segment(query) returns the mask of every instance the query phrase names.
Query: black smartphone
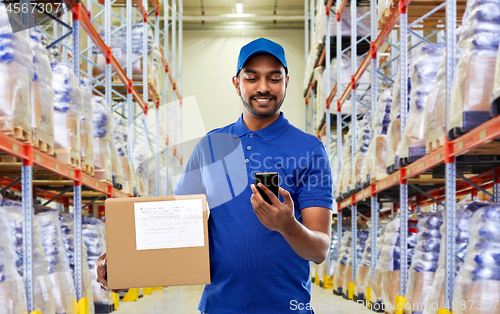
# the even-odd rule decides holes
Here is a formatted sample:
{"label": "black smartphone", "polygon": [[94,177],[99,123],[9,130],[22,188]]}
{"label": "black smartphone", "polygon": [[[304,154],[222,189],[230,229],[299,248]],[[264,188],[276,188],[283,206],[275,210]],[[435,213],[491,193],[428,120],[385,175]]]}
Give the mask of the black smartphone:
{"label": "black smartphone", "polygon": [[262,197],[268,204],[272,205],[272,203],[268,197],[256,184],[261,183],[265,186],[273,193],[278,197],[279,183],[279,173],[277,172],[262,172],[260,173],[256,173],[254,179],[255,177],[255,184],[258,190]]}

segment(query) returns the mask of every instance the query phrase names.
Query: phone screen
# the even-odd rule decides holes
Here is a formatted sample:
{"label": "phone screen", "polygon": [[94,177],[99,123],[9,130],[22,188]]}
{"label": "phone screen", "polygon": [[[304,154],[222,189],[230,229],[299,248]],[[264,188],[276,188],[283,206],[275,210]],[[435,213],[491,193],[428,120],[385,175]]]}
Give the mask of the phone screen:
{"label": "phone screen", "polygon": [[264,185],[273,193],[278,197],[279,181],[279,173],[277,172],[264,172],[262,173],[256,173],[255,176],[255,184],[258,190],[262,197],[268,204],[272,205],[271,201],[268,197],[257,185],[258,183],[262,183]]}

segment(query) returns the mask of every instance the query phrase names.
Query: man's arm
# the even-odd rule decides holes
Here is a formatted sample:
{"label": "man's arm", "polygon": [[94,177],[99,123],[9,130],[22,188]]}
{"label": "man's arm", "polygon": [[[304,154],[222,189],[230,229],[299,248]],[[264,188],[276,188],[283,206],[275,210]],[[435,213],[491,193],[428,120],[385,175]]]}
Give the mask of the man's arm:
{"label": "man's arm", "polygon": [[254,185],[251,186],[254,193],[251,197],[251,201],[254,211],[259,219],[268,229],[280,232],[296,253],[301,257],[305,259],[319,264],[326,259],[330,245],[331,225],[332,218],[330,209],[322,207],[309,207],[301,210],[303,225],[296,220],[294,214],[294,204],[289,192],[280,187],[279,192],[284,198],[284,204],[268,189],[260,183],[259,187],[269,198],[274,205],[269,205],[262,197]]}

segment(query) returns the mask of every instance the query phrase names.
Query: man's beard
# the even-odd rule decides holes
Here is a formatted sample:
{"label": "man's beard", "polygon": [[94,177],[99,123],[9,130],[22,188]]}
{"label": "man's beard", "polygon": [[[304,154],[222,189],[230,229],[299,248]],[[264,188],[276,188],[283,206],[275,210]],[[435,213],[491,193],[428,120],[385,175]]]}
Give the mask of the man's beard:
{"label": "man's beard", "polygon": [[246,109],[255,116],[261,118],[267,118],[272,116],[277,112],[278,112],[284,101],[286,94],[286,90],[283,99],[279,102],[277,102],[270,112],[266,113],[261,113],[256,111],[252,105],[251,106],[251,99],[255,97],[271,97],[276,101],[277,101],[277,97],[273,95],[269,94],[265,94],[253,95],[249,97],[250,101],[250,102],[247,102],[243,99],[242,94],[240,89],[240,97]]}

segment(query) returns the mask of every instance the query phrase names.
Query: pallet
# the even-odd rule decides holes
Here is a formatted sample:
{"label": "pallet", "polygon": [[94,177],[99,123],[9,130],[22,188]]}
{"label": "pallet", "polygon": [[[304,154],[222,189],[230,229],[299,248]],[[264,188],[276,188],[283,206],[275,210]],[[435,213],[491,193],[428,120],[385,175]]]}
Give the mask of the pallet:
{"label": "pallet", "polygon": [[443,146],[444,146],[445,142],[445,137],[443,136],[440,137],[436,139],[426,141],[426,153],[428,154],[434,151]]}
{"label": "pallet", "polygon": [[35,137],[34,135],[33,140],[33,146],[41,151],[50,155],[54,155],[54,147],[43,141]]}
{"label": "pallet", "polygon": [[100,303],[96,302],[94,303],[95,313],[98,314],[107,314],[112,313],[115,309],[114,303],[109,304],[105,303]]}
{"label": "pallet", "polygon": [[385,306],[383,302],[381,301],[375,302],[377,303],[370,302],[370,310],[377,313],[384,313],[385,311]]}
{"label": "pallet", "polygon": [[408,157],[400,158],[399,161],[399,165],[403,167],[405,167],[418,160],[426,155],[425,148],[426,147],[409,147],[408,150]]}
{"label": "pallet", "polygon": [[92,176],[96,175],[95,174],[95,170],[94,166],[86,164],[84,164],[84,159],[81,159],[82,171],[83,171],[88,174]]}
{"label": "pallet", "polygon": [[1,155],[0,158],[0,163],[21,163],[21,158],[15,156],[9,155]]}
{"label": "pallet", "polygon": [[490,112],[486,111],[463,111],[463,119],[462,126],[458,127],[448,130],[448,139],[453,140],[472,130],[482,124],[488,121],[490,117]]}
{"label": "pallet", "polygon": [[14,127],[13,129],[9,129],[5,128],[1,130],[8,135],[13,137],[17,139],[18,140],[25,142],[31,142],[32,138],[31,137],[31,132],[26,131],[24,130],[20,127]]}
{"label": "pallet", "polygon": [[65,149],[56,149],[55,152],[55,157],[59,160],[63,162],[76,168],[80,168],[81,163],[80,162],[81,157],[80,157],[78,153]]}

